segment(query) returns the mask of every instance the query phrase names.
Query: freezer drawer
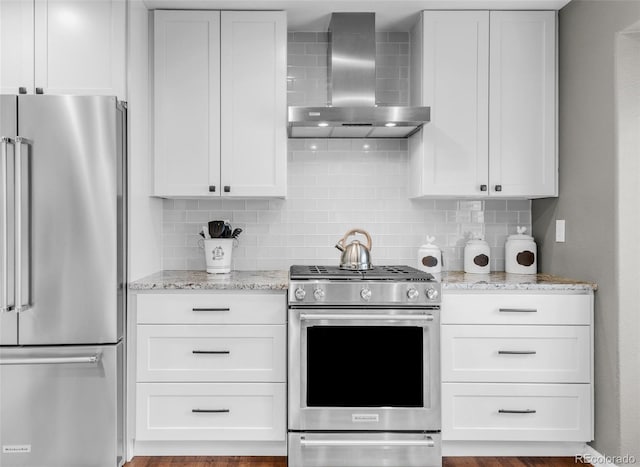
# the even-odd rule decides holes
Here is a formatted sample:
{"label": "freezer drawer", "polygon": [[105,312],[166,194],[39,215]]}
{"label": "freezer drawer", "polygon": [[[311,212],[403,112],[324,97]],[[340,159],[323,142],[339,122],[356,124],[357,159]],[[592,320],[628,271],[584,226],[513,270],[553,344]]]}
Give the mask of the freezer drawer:
{"label": "freezer drawer", "polygon": [[4,467],[40,466],[53,467],[115,467],[123,463],[123,421],[122,417],[123,391],[121,370],[123,361],[123,343],[115,345],[103,346],[53,347],[9,349],[0,349],[0,447],[0,464]]}
{"label": "freezer drawer", "polygon": [[441,433],[397,433],[383,432],[373,433],[353,432],[349,433],[341,432],[328,433],[316,432],[290,432],[288,439],[288,467],[381,467],[392,466],[415,467],[442,467],[441,446]]}

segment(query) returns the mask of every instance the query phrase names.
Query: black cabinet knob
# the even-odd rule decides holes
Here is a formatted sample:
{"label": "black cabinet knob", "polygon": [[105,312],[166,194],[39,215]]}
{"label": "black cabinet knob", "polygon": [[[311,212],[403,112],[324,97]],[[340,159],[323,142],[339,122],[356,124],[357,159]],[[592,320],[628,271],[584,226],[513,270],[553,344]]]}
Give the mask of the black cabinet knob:
{"label": "black cabinet knob", "polygon": [[37,87],[36,90],[36,94],[44,94],[43,88],[41,88]]}
{"label": "black cabinet knob", "polygon": [[484,192],[486,192],[488,187],[486,186],[488,185],[483,184],[480,186],[480,190]]}
{"label": "black cabinet knob", "polygon": [[216,190],[216,186],[214,185],[210,185],[209,188],[209,192],[215,192]]}
{"label": "black cabinet knob", "polygon": [[501,192],[502,190],[502,186],[500,185],[495,185],[495,191],[497,192]]}
{"label": "black cabinet knob", "polygon": [[225,193],[229,193],[231,191],[231,187],[229,186],[224,186],[224,191]]}
{"label": "black cabinet knob", "polygon": [[27,94],[27,88],[25,87],[19,87],[19,94]]}

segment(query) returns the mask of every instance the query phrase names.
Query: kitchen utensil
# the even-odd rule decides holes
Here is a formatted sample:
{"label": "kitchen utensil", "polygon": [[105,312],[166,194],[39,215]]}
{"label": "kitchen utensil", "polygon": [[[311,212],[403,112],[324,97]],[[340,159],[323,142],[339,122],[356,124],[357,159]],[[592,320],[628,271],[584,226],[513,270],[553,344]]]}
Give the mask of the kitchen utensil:
{"label": "kitchen utensil", "polygon": [[229,221],[226,221],[225,219],[224,224],[223,231],[221,235],[221,238],[231,238],[232,231],[231,228]]}
{"label": "kitchen utensil", "polygon": [[[342,252],[340,263],[340,269],[361,270],[367,270],[372,269],[370,254],[372,243],[370,235],[365,231],[361,229],[352,229],[345,234],[342,239],[339,240],[335,246],[338,249]],[[345,246],[346,239],[350,236],[358,233],[364,235],[367,240],[367,246],[361,244],[358,240],[354,240],[349,244]]]}
{"label": "kitchen utensil", "polygon": [[490,273],[490,248],[487,242],[480,238],[472,238],[466,242],[464,250],[464,271],[467,273]]}
{"label": "kitchen utensil", "polygon": [[208,231],[210,235],[211,238],[220,238],[224,230],[224,221],[220,220],[216,220],[214,221],[210,221],[208,224]]}
{"label": "kitchen utensil", "polygon": [[243,230],[241,228],[237,228],[235,229],[234,229],[231,235],[231,238],[237,238]]}
{"label": "kitchen utensil", "polygon": [[440,273],[442,269],[442,253],[439,247],[433,244],[435,237],[431,236],[426,236],[427,243],[421,246],[418,251],[418,269],[431,273]]}
{"label": "kitchen utensil", "polygon": [[507,238],[505,245],[505,270],[507,273],[528,274],[537,274],[537,246],[532,236],[526,234],[527,227],[517,226],[517,234],[511,235]]}

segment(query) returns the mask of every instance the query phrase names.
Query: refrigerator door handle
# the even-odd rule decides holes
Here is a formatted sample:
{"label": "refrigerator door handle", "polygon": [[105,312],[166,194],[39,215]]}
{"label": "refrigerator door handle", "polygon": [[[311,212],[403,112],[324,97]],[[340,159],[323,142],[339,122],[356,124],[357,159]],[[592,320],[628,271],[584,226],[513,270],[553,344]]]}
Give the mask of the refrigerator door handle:
{"label": "refrigerator door handle", "polygon": [[48,364],[80,364],[87,363],[94,364],[100,362],[100,354],[93,354],[95,355],[81,356],[59,357],[46,357],[8,358],[0,359],[0,366],[5,365],[25,365]]}
{"label": "refrigerator door handle", "polygon": [[0,156],[2,159],[0,162],[0,182],[3,199],[2,206],[0,206],[0,226],[2,238],[2,245],[0,246],[1,264],[1,275],[2,279],[0,285],[0,312],[4,312],[11,311],[14,306],[10,298],[9,285],[9,239],[8,220],[10,204],[9,200],[8,147],[9,144],[13,145],[15,141],[8,137],[0,137]]}
{"label": "refrigerator door handle", "polygon": [[[29,200],[23,204],[23,184],[26,180],[22,170],[23,158],[22,147],[32,143],[26,138],[17,136],[15,140],[15,233],[15,310],[18,312],[24,311],[30,308],[30,285],[27,278],[26,288],[22,281],[24,273],[30,279],[30,271],[28,270],[30,262],[30,251],[24,252],[23,247],[23,216],[30,223],[30,214],[28,211],[25,216],[23,210],[25,206],[29,209]],[[26,245],[30,249],[30,243],[27,237]],[[28,166],[29,159],[28,153],[25,161]],[[27,194],[30,192],[27,181],[26,183]]]}

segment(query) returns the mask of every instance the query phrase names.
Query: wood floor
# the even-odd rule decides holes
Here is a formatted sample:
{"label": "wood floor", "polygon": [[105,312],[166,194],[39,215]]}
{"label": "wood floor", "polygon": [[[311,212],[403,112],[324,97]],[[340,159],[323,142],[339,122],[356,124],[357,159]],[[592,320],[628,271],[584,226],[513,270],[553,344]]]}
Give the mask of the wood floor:
{"label": "wood floor", "polygon": [[[129,463],[125,464],[125,467],[286,467],[286,457],[197,457],[136,457]],[[444,457],[443,467],[567,467],[577,465],[573,457]]]}

